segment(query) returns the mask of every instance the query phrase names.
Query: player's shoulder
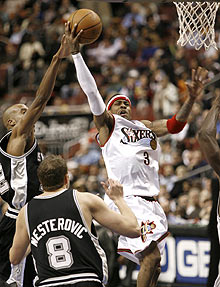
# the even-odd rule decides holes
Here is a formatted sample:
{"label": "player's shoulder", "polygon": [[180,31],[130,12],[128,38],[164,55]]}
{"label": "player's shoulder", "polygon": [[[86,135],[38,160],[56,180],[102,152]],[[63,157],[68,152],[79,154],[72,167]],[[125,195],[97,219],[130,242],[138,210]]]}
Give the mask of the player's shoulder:
{"label": "player's shoulder", "polygon": [[100,198],[96,195],[88,192],[81,192],[77,190],[75,190],[77,198],[78,198],[82,199],[86,201],[95,200],[98,198]]}
{"label": "player's shoulder", "polygon": [[76,195],[80,205],[82,204],[87,206],[89,207],[93,207],[103,201],[98,195],[95,195],[88,192],[82,192],[76,191]]}
{"label": "player's shoulder", "polygon": [[141,120],[139,121],[147,127],[147,128],[151,129],[152,127],[152,122],[148,120]]}

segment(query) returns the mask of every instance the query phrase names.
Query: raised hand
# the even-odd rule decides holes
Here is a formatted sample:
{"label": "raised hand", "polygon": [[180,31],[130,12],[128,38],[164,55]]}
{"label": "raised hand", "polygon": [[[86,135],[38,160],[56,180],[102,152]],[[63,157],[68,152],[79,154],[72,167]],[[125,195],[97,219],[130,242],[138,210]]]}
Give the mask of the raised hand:
{"label": "raised hand", "polygon": [[79,38],[83,31],[82,29],[76,36],[76,34],[77,24],[75,24],[72,31],[71,32],[70,23],[69,21],[65,23],[65,33],[62,38],[61,43],[60,50],[59,48],[58,54],[59,58],[65,58],[69,56],[71,54],[75,54],[79,52],[80,46],[79,42]]}
{"label": "raised hand", "polygon": [[116,180],[110,179],[109,178],[107,183],[103,182],[101,182],[102,185],[105,190],[106,193],[113,201],[119,198],[123,197],[123,186]]}
{"label": "raised hand", "polygon": [[80,48],[79,39],[81,35],[83,32],[83,30],[79,30],[81,31],[76,34],[77,26],[77,24],[75,24],[72,31],[71,32],[70,23],[69,21],[65,23],[65,37],[71,51],[71,54],[75,54],[79,52]]}
{"label": "raised hand", "polygon": [[208,82],[209,81],[208,76],[208,71],[205,69],[201,67],[196,68],[198,69],[192,69],[192,79],[190,84],[187,84],[188,89],[190,98],[194,99],[198,99],[199,98],[203,95],[205,86]]}

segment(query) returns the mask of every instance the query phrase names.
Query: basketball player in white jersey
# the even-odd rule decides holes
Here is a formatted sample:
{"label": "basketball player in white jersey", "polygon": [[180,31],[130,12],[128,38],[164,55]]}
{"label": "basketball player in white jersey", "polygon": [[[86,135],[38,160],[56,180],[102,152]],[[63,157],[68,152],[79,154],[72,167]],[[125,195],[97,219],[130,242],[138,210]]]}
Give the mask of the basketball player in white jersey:
{"label": "basketball player in white jersey", "polygon": [[[212,106],[205,119],[199,132],[198,133],[198,138],[200,145],[200,147],[204,154],[207,160],[216,173],[219,178],[220,176],[220,151],[218,142],[216,138],[216,127],[218,120],[219,122],[220,110],[220,96],[218,95],[214,101],[213,100]],[[220,242],[220,196],[218,197],[217,214],[217,225],[219,240]],[[215,282],[215,283],[214,287],[220,287],[220,274],[219,274]],[[216,250],[217,254],[220,250]]]}
{"label": "basketball player in white jersey", "polygon": [[[138,287],[151,287],[155,286],[160,272],[160,264],[161,256],[165,243],[163,239],[168,235],[168,227],[166,217],[156,198],[159,192],[159,183],[158,176],[160,147],[158,141],[158,137],[163,136],[169,133],[174,134],[179,132],[183,129],[194,102],[202,93],[204,85],[207,81],[207,71],[200,67],[192,72],[192,82],[189,86],[189,96],[178,113],[168,120],[167,119],[151,122],[147,120],[137,121],[131,119],[131,103],[129,99],[126,95],[117,94],[107,101],[106,106],[97,88],[95,81],[85,63],[79,51],[79,42],[68,29],[66,36],[70,44],[78,80],[81,87],[88,98],[89,105],[94,116],[94,121],[99,133],[97,138],[101,148],[107,171],[109,177],[117,180],[124,186],[124,196],[126,201],[134,212],[139,222],[142,226],[142,236],[136,239],[131,239],[120,235],[118,246],[118,253],[124,256],[140,265],[140,270],[138,275],[137,284]],[[112,209],[117,210],[113,202],[105,195],[105,200]]]}

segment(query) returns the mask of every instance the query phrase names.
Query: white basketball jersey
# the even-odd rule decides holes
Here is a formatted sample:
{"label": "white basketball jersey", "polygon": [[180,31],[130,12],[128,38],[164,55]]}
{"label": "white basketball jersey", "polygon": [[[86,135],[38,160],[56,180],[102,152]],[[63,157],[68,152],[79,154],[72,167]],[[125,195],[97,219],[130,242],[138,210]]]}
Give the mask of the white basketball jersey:
{"label": "white basketball jersey", "polygon": [[103,156],[109,178],[116,179],[123,185],[124,192],[124,196],[134,195],[151,196],[156,196],[159,192],[159,174],[158,176],[160,147],[156,135],[142,123],[139,121],[130,121],[118,115],[114,115],[114,119],[115,121],[113,130],[104,146],[101,146]]}

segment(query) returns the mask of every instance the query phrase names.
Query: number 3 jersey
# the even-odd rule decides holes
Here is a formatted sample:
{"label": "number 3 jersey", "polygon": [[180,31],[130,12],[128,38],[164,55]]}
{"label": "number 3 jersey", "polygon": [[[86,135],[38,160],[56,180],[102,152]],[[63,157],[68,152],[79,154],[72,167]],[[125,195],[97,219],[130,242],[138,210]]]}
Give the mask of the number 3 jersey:
{"label": "number 3 jersey", "polygon": [[62,286],[65,284],[75,284],[84,281],[93,281],[107,283],[107,263],[105,254],[99,243],[95,233],[94,225],[92,223],[92,233],[88,228],[77,199],[76,190],[63,190],[47,196],[35,196],[26,206],[26,221],[31,243],[31,249],[35,264],[36,272],[38,276],[35,281],[35,286]]}
{"label": "number 3 jersey", "polygon": [[16,218],[18,212],[25,204],[27,202],[36,195],[41,194],[40,188],[40,184],[37,175],[37,169],[39,165],[43,158],[39,148],[36,139],[33,145],[24,155],[20,156],[12,156],[6,152],[8,141],[11,134],[11,131],[1,139],[0,144],[0,195],[9,205],[6,215],[7,216],[12,218]]}
{"label": "number 3 jersey", "polygon": [[[159,192],[159,175],[158,177],[160,147],[156,135],[142,123],[139,121],[131,121],[117,115],[113,115],[114,119],[114,126],[112,132],[104,146],[101,146],[103,156],[109,178],[116,179],[123,185],[124,196],[134,195],[147,196],[156,196]],[[108,196],[104,199],[108,201]]]}

